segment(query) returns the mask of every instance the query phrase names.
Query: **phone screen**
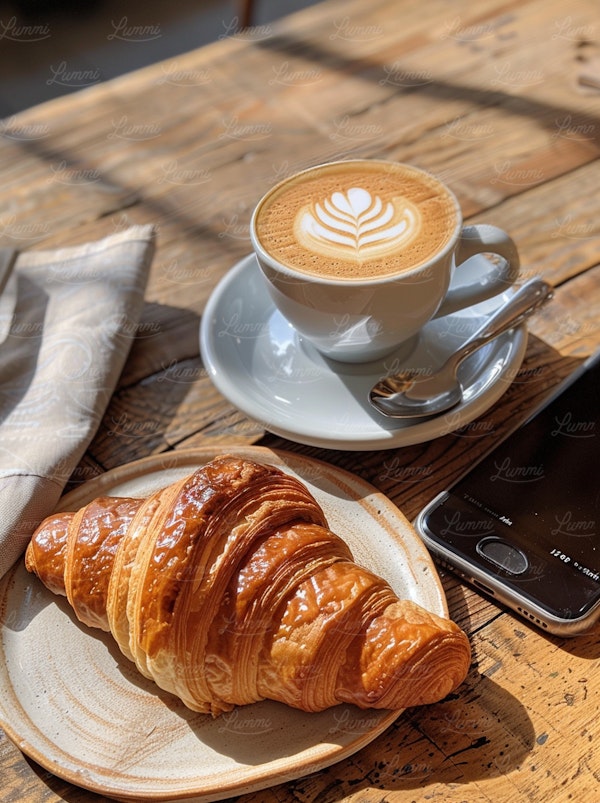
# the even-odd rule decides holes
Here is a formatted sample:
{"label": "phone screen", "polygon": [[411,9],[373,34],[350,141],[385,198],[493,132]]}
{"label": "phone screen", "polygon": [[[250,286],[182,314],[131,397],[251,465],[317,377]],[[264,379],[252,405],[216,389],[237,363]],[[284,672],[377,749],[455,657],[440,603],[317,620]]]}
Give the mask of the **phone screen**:
{"label": "phone screen", "polygon": [[600,601],[600,416],[600,360],[597,355],[582,374],[546,406],[479,463],[447,493],[436,499],[419,517],[417,527],[431,547],[444,546],[446,557],[450,553],[512,590],[519,599],[529,600],[555,617],[566,620],[580,619]]}

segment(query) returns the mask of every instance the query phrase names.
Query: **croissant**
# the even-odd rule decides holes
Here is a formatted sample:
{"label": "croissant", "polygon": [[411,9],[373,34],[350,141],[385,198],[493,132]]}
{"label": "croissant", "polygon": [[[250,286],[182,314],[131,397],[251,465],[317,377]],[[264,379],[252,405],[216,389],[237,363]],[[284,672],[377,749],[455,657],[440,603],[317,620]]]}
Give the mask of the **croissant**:
{"label": "croissant", "polygon": [[303,483],[275,467],[227,455],[215,459],[188,476],[144,499],[108,497],[97,498],[78,511],[52,515],[39,525],[27,549],[25,563],[54,594],[65,595],[81,623],[111,632],[123,654],[161,688],[178,696],[190,709],[215,716],[256,700],[272,699],[311,713],[345,702],[365,708],[399,709],[440,700],[462,683],[471,661],[468,638],[454,623],[429,612],[410,601],[398,599],[387,582],[355,563],[345,542],[329,530],[322,509]]}

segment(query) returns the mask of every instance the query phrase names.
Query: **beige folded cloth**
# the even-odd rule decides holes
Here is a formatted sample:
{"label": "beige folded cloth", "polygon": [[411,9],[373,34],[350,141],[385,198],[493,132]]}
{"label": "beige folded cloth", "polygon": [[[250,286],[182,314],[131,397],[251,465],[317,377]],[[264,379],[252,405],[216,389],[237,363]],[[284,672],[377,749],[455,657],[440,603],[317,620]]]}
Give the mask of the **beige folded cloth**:
{"label": "beige folded cloth", "polygon": [[1,577],[21,554],[38,522],[53,510],[67,482],[94,435],[114,389],[127,356],[144,302],[144,293],[154,249],[154,232],[152,226],[135,226],[97,242],[51,251],[32,251],[21,253],[0,300],[0,573]]}

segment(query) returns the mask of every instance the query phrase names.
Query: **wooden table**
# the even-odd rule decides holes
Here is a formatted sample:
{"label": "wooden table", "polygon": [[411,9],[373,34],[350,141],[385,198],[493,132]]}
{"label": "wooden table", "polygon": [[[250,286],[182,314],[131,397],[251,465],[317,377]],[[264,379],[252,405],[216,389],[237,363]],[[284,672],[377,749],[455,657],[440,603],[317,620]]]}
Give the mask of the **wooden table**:
{"label": "wooden table", "polygon": [[[600,69],[600,22],[596,0],[496,0],[413,3],[409,0],[330,0],[269,26],[254,28],[170,61],[32,109],[3,122],[0,158],[0,244],[34,248],[81,243],[138,222],[153,222],[160,233],[140,333],[99,430],[73,478],[73,484],[142,456],[202,445],[262,444],[315,456],[361,475],[390,497],[409,518],[501,436],[600,343]],[[315,163],[350,156],[386,158],[414,163],[439,175],[456,191],[469,221],[491,220],[509,231],[520,246],[525,278],[541,274],[556,286],[555,300],[532,321],[523,367],[500,401],[476,422],[428,443],[383,451],[359,452],[308,447],[270,435],[224,400],[212,385],[199,356],[198,329],[204,306],[217,280],[249,250],[248,221],[255,201],[278,177]],[[407,711],[370,746],[330,769],[240,799],[247,803],[416,801],[597,800],[600,777],[600,646],[597,633],[569,640],[547,636],[442,573],[452,617],[469,633],[473,648],[473,667],[456,700]],[[4,800],[34,803],[101,799],[56,778],[29,761],[0,732],[0,759]]]}

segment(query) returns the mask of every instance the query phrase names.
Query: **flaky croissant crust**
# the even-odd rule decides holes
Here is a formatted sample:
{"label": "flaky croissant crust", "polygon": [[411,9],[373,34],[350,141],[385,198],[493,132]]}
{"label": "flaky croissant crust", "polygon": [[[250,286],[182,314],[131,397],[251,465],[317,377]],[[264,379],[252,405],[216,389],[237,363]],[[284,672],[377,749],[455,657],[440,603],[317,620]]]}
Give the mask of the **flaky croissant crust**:
{"label": "flaky croissant crust", "polygon": [[366,707],[396,709],[438,701],[462,683],[470,663],[468,638],[454,623],[429,612],[410,601],[399,600],[385,581],[355,563],[345,542],[328,529],[324,512],[302,482],[276,468],[233,456],[222,456],[146,499],[98,497],[77,512],[52,515],[37,529],[26,552],[26,564],[53,593],[66,595],[80,622],[111,632],[124,655],[161,688],[178,696],[190,709],[215,715],[264,698],[273,699],[306,711],[319,711],[344,701]]}

